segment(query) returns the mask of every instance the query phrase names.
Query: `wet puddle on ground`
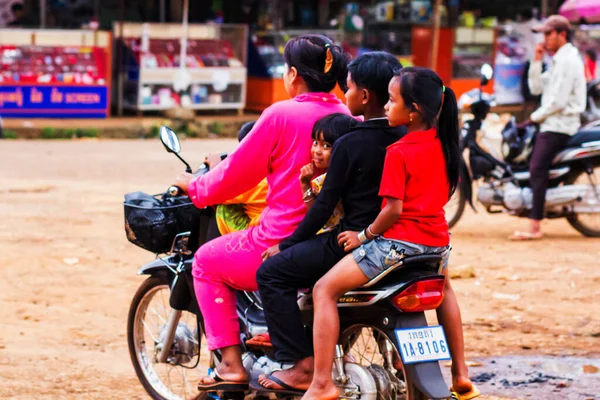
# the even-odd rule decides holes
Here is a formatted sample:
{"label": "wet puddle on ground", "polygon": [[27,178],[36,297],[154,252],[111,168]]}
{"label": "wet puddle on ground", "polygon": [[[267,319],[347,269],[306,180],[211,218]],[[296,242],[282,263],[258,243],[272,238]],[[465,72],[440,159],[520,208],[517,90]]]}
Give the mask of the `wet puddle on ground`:
{"label": "wet puddle on ground", "polygon": [[[483,394],[519,399],[570,400],[600,400],[600,358],[553,357],[547,356],[504,356],[500,357],[479,358],[471,360],[483,364],[479,366],[470,366],[470,373],[471,377],[478,386]],[[450,368],[443,366],[445,378],[450,382]]]}

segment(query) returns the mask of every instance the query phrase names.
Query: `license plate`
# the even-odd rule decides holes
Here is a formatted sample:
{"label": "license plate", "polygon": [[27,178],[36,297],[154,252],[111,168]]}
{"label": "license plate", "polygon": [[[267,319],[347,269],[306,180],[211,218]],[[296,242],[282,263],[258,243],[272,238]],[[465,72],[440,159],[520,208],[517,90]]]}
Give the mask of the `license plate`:
{"label": "license plate", "polygon": [[394,330],[399,343],[401,355],[404,364],[411,364],[421,362],[437,361],[450,359],[450,354],[444,331],[442,326],[433,326],[424,328],[408,329],[400,329]]}

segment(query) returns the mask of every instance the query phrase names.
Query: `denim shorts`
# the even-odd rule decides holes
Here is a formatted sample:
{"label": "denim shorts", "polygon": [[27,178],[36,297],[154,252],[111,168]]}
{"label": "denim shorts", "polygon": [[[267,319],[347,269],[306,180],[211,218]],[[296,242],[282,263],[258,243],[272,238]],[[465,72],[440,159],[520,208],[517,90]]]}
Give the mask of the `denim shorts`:
{"label": "denim shorts", "polygon": [[383,237],[379,237],[371,241],[363,244],[352,252],[354,259],[364,274],[371,280],[389,268],[394,267],[403,257],[426,254],[440,254],[442,258],[441,272],[448,267],[451,246],[437,247],[431,247],[403,241],[388,239]]}

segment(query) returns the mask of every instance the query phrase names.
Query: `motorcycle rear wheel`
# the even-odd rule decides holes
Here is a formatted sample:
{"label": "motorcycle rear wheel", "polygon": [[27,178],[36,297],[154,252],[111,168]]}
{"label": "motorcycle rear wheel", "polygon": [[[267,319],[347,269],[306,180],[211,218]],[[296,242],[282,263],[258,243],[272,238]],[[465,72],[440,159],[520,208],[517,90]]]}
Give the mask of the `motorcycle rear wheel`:
{"label": "motorcycle rear wheel", "polygon": [[[152,276],[145,280],[139,288],[133,298],[128,315],[127,335],[129,351],[132,363],[138,379],[151,398],[155,400],[185,400],[190,399],[205,400],[210,398],[207,393],[199,393],[196,387],[199,378],[205,371],[206,367],[214,365],[213,358],[201,345],[202,332],[197,323],[197,317],[190,313],[184,312],[179,322],[177,331],[186,332],[188,339],[190,331],[195,338],[195,342],[190,339],[187,344],[193,343],[194,349],[183,356],[173,348],[169,357],[171,361],[166,363],[160,363],[156,361],[157,352],[156,347],[158,343],[161,330],[166,324],[170,315],[174,310],[170,308],[169,302],[170,288],[167,280],[157,276]],[[180,362],[175,362],[172,357],[188,357]],[[157,307],[151,308],[155,301]]]}
{"label": "motorcycle rear wheel", "polygon": [[[572,214],[567,216],[567,220],[571,226],[586,237],[600,237],[600,214]],[[565,184],[590,184],[590,178],[585,170],[571,179]],[[593,169],[592,180],[595,184],[597,188],[600,184],[600,166]]]}
{"label": "motorcycle rear wheel", "polygon": [[[355,325],[345,329],[341,336],[341,341],[345,354],[354,362],[364,367],[379,366],[386,370],[391,370],[381,348],[385,341],[389,342],[394,350],[396,360],[401,360],[400,356],[393,342],[387,336],[387,335],[376,328],[364,325]],[[401,380],[404,384],[404,388],[403,393],[396,393],[392,399],[392,393],[383,393],[380,391],[379,396],[384,400],[428,400],[428,398],[410,381],[405,378],[406,374],[403,369],[397,372],[397,378]]]}

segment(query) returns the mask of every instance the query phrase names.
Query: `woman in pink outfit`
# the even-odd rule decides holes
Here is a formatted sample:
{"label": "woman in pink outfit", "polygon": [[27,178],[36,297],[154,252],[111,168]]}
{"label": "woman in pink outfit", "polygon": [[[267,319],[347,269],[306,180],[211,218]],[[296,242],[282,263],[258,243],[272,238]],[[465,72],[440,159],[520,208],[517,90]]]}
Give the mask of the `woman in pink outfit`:
{"label": "woman in pink outfit", "polygon": [[342,51],[327,38],[319,35],[306,35],[288,41],[284,53],[286,67],[284,82],[286,90],[292,99],[275,103],[264,111],[249,134],[236,150],[207,174],[196,178],[189,174],[180,175],[175,184],[185,190],[198,208],[219,204],[249,190],[266,177],[269,188],[267,203],[258,226],[223,236],[208,242],[197,251],[193,265],[194,287],[204,320],[209,350],[221,350],[222,362],[215,372],[201,380],[198,390],[248,389],[248,377],[241,360],[240,334],[235,295],[236,290],[257,291],[256,272],[262,262],[262,252],[291,235],[306,213],[298,180],[301,168],[310,162],[311,133],[314,123],[323,116],[333,113],[349,113],[347,107],[331,93],[338,82],[344,88],[347,75],[347,60]]}

